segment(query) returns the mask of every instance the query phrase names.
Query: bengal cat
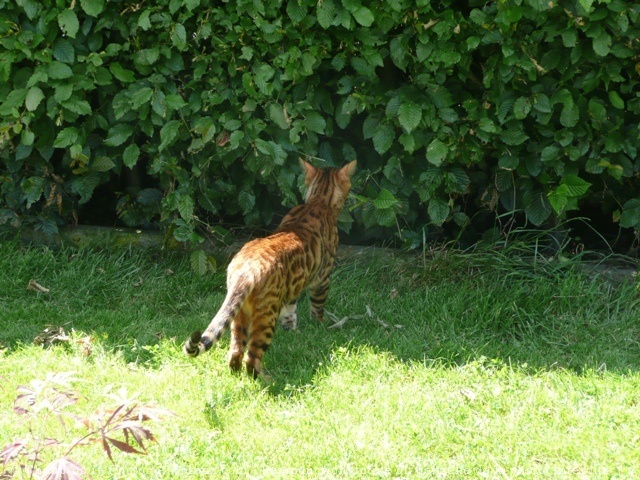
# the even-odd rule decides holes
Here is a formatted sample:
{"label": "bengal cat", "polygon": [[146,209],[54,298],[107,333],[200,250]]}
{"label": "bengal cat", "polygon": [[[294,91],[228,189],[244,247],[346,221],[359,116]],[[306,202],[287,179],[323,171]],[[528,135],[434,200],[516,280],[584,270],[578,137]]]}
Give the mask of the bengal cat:
{"label": "bengal cat", "polygon": [[307,187],[304,204],[296,206],[284,217],[276,231],[269,236],[248,242],[233,258],[227,269],[227,294],[220,309],[204,332],[195,331],[182,348],[187,355],[194,357],[209,350],[227,328],[231,329],[231,341],[228,359],[229,367],[235,371],[240,371],[246,347],[247,351],[245,362],[247,372],[255,378],[260,374],[262,359],[271,342],[278,317],[283,327],[295,329],[297,325],[296,302],[304,288],[309,288],[312,316],[323,322],[324,306],[330,282],[329,276],[333,267],[338,244],[337,219],[351,186],[351,179],[356,167],[356,160],[341,168],[319,169],[301,160],[305,173],[305,183]]}

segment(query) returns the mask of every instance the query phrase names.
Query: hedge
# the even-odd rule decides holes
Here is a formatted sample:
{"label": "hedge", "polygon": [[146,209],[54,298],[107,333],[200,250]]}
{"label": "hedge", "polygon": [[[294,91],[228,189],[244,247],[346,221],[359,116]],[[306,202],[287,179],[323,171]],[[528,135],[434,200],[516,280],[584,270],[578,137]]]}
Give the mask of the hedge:
{"label": "hedge", "polygon": [[200,241],[201,227],[240,218],[245,225],[268,225],[278,213],[299,201],[298,156],[310,157],[317,165],[339,165],[357,158],[360,166],[350,204],[340,220],[347,231],[352,224],[379,239],[394,233],[408,239],[432,225],[467,225],[483,215],[520,211],[536,226],[587,204],[595,204],[621,226],[640,229],[640,205],[638,148],[640,141],[640,6],[634,1],[610,0],[417,1],[389,0],[371,3],[358,0],[231,0],[223,2],[196,0],[155,0],[144,2],[93,0],[57,0],[50,5],[32,0],[0,0],[0,223],[29,224],[52,234],[63,224],[83,222],[83,205],[94,205],[102,197],[125,225],[162,223],[178,241]]}

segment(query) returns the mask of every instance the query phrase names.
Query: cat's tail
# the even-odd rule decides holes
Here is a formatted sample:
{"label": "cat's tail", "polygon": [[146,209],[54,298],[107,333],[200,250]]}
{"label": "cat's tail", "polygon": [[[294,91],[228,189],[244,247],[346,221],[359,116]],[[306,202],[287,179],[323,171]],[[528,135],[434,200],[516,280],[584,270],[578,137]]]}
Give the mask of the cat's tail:
{"label": "cat's tail", "polygon": [[183,350],[188,356],[195,357],[209,350],[220,338],[223,333],[229,326],[231,322],[236,316],[242,307],[245,301],[253,289],[252,286],[253,282],[244,282],[244,288],[236,289],[230,289],[221,307],[207,328],[202,334],[200,331],[194,331],[184,345]]}

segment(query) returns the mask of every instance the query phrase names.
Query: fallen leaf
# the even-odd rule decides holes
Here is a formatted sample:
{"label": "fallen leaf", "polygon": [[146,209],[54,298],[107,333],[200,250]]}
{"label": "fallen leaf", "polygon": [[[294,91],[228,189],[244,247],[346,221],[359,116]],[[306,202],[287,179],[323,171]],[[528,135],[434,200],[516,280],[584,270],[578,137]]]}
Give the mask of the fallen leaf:
{"label": "fallen leaf", "polygon": [[376,318],[376,322],[384,328],[386,329],[390,327],[390,325],[381,320]]}
{"label": "fallen leaf", "polygon": [[331,329],[335,329],[342,328],[344,325],[349,319],[349,317],[347,315],[340,320],[334,323],[328,327],[327,328]]}
{"label": "fallen leaf", "polygon": [[82,352],[85,357],[87,357],[91,355],[92,351],[92,337],[90,336],[86,336],[82,338],[77,340],[76,339],[76,343],[82,346]]}
{"label": "fallen leaf", "polygon": [[34,338],[34,344],[40,345],[44,347],[59,343],[65,343],[70,341],[70,337],[67,336],[63,328],[59,326],[50,326],[52,325],[46,327],[43,331]]}
{"label": "fallen leaf", "polygon": [[35,280],[31,279],[28,284],[26,288],[27,290],[34,291],[40,293],[50,293],[50,291],[48,288],[44,287],[37,282]]}
{"label": "fallen leaf", "polygon": [[477,397],[477,393],[472,390],[466,388],[462,388],[461,390],[460,388],[460,392],[468,401],[473,402]]}

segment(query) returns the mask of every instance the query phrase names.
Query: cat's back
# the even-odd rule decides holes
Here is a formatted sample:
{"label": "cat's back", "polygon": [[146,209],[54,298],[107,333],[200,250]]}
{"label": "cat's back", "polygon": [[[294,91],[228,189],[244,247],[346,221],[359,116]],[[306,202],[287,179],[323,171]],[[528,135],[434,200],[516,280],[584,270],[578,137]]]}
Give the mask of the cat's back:
{"label": "cat's back", "polygon": [[298,256],[304,253],[304,249],[303,242],[295,232],[277,232],[266,237],[255,239],[246,243],[234,257],[229,265],[228,272],[251,271],[259,271],[263,273],[268,273],[274,269],[279,268],[288,263],[291,258]]}

